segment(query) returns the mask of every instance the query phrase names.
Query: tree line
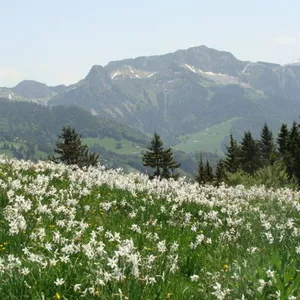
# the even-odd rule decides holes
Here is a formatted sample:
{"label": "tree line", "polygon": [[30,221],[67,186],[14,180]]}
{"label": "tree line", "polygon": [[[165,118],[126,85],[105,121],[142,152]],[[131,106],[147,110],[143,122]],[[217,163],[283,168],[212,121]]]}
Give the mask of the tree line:
{"label": "tree line", "polygon": [[211,183],[220,184],[221,182],[230,183],[232,178],[237,174],[249,177],[262,176],[263,172],[269,173],[269,176],[276,176],[275,172],[279,175],[285,178],[287,182],[300,183],[300,125],[294,121],[290,129],[285,123],[281,127],[276,139],[266,123],[261,130],[260,139],[255,139],[250,131],[245,131],[242,140],[238,143],[231,134],[229,144],[226,148],[225,158],[218,161],[214,174],[208,162],[204,165],[200,156],[196,179],[200,184]]}
{"label": "tree line", "polygon": [[[212,184],[219,185],[223,182],[229,184],[238,183],[237,177],[251,178],[260,177],[264,184],[273,176],[286,182],[300,183],[300,125],[295,121],[290,128],[285,124],[282,125],[276,139],[266,123],[261,130],[260,139],[255,139],[250,131],[245,131],[243,137],[239,143],[231,134],[229,144],[226,148],[225,157],[219,160],[214,170],[208,160],[204,161],[203,153],[200,154],[197,171],[194,179],[200,184]],[[56,162],[62,162],[66,164],[76,164],[81,167],[95,166],[99,161],[99,155],[89,151],[86,145],[82,144],[81,138],[72,127],[64,127],[56,144],[57,148],[53,151],[59,156],[53,156],[49,159]],[[179,175],[178,168],[182,165],[175,160],[173,152],[171,148],[164,149],[161,137],[156,132],[147,150],[142,156],[142,165],[147,168],[150,179],[156,178],[161,179],[178,179]]]}
{"label": "tree line", "polygon": [[[229,145],[226,146],[225,157],[218,161],[214,170],[209,161],[204,161],[204,154],[200,153],[195,180],[200,184],[214,184],[218,186],[222,183],[233,184],[243,183],[246,179],[255,184],[257,183],[269,185],[300,184],[300,125],[295,121],[290,128],[285,124],[282,125],[276,139],[266,123],[261,130],[260,139],[255,139],[251,131],[245,131],[243,137],[239,143],[231,134],[230,136]],[[154,169],[153,173],[149,175],[150,179],[155,177],[168,179],[170,178],[177,179],[179,175],[176,171],[181,165],[174,160],[173,154],[171,149],[163,149],[163,144],[159,135],[155,133],[147,152],[143,154],[143,165]]]}

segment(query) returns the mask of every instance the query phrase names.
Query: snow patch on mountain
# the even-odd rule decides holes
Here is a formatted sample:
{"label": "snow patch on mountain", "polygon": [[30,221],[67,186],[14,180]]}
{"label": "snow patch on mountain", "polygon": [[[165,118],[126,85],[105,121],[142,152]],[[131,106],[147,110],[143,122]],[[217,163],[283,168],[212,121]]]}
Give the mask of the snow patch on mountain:
{"label": "snow patch on mountain", "polygon": [[154,73],[146,72],[148,71],[138,70],[136,69],[131,66],[127,65],[124,65],[118,69],[113,71],[110,75],[111,79],[113,80],[129,78],[134,79],[148,78],[150,75],[150,77],[154,75]]}
{"label": "snow patch on mountain", "polygon": [[289,66],[294,65],[298,66],[299,65],[300,67],[300,59],[298,59],[293,61],[292,61],[288,63],[285,65],[283,66]]}
{"label": "snow patch on mountain", "polygon": [[132,74],[134,74],[134,72],[131,67],[132,66],[128,66],[129,69]]}
{"label": "snow patch on mountain", "polygon": [[195,67],[188,65],[189,64],[184,64],[186,67],[194,73],[197,73]]}
{"label": "snow patch on mountain", "polygon": [[119,75],[121,75],[121,72],[120,71],[116,71],[112,76],[111,74],[111,79],[113,79]]}
{"label": "snow patch on mountain", "polygon": [[[244,69],[243,68],[242,74],[245,74],[246,70],[248,70],[246,69],[254,63],[248,63]],[[250,73],[246,73],[247,74],[248,74]]]}

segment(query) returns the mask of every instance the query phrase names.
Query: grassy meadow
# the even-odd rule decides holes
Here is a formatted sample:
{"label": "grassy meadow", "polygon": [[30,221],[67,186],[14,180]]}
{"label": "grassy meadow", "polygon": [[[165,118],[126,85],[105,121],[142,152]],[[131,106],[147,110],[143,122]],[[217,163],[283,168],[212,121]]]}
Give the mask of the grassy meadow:
{"label": "grassy meadow", "polygon": [[220,123],[213,126],[209,127],[202,131],[182,136],[178,138],[181,142],[175,145],[174,149],[182,151],[188,153],[194,152],[198,152],[200,150],[215,153],[216,151],[220,156],[223,152],[221,148],[221,144],[225,136],[229,136],[232,124],[237,118],[231,119],[225,122]]}
{"label": "grassy meadow", "polygon": [[283,299],[291,300],[300,299],[300,228],[299,224],[300,202],[300,192],[287,189],[273,190],[255,186],[247,189],[242,186],[230,187],[199,186],[181,179],[177,181],[151,181],[143,174],[124,174],[116,170],[106,170],[100,167],[86,170],[43,162],[36,163],[14,160],[0,155],[0,299],[183,299]]}
{"label": "grassy meadow", "polygon": [[86,138],[82,139],[83,143],[87,145],[88,147],[92,147],[94,145],[98,145],[104,148],[108,151],[111,151],[118,154],[140,154],[142,149],[145,150],[136,144],[128,140],[124,139],[122,139],[119,141],[115,139],[106,137],[101,139],[97,138]]}

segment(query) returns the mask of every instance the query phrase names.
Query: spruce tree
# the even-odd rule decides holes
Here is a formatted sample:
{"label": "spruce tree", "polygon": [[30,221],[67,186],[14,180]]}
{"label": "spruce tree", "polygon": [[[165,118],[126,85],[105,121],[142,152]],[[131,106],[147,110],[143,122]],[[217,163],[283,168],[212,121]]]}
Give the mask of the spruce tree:
{"label": "spruce tree", "polygon": [[217,186],[218,186],[222,183],[227,181],[227,177],[225,165],[222,159],[220,160],[219,160],[216,166],[215,175],[215,181]]}
{"label": "spruce tree", "polygon": [[143,165],[148,167],[155,168],[154,174],[150,176],[151,179],[155,177],[161,177],[162,169],[162,160],[163,146],[163,142],[158,134],[155,132],[153,138],[151,142],[151,145],[143,156],[142,161],[143,161]]}
{"label": "spruce tree", "polygon": [[164,150],[163,145],[163,141],[157,133],[154,133],[154,136],[151,142],[151,145],[143,156],[142,160],[144,166],[154,168],[155,170],[153,175],[148,176],[152,179],[157,176],[159,179],[165,178],[167,179],[172,178],[177,179],[180,174],[174,173],[174,170],[180,167],[180,163],[176,163],[171,148]]}
{"label": "spruce tree", "polygon": [[287,124],[282,124],[282,125],[278,134],[277,141],[277,147],[281,157],[284,158],[288,150],[289,140],[289,130]]}
{"label": "spruce tree", "polygon": [[275,150],[276,148],[273,136],[273,134],[269,129],[266,123],[265,123],[261,131],[260,147],[263,163],[263,165],[269,165],[274,163],[276,158],[275,157]]}
{"label": "spruce tree", "polygon": [[300,170],[299,166],[300,158],[300,136],[299,125],[295,122],[293,122],[292,126],[289,132],[289,136],[288,143],[287,151],[285,155],[285,161],[289,175],[291,176],[295,176],[299,183],[300,177]]}
{"label": "spruce tree", "polygon": [[251,133],[250,131],[246,131],[242,140],[241,145],[241,166],[244,171],[250,174],[253,174],[258,168],[262,166],[261,154],[258,141],[257,141],[253,138]]}
{"label": "spruce tree", "polygon": [[298,149],[299,142],[300,138],[299,128],[298,124],[294,121],[291,128],[289,132],[289,136],[287,144],[287,149],[291,154],[293,156],[295,155]]}
{"label": "spruce tree", "polygon": [[231,173],[235,173],[240,167],[240,163],[241,155],[240,147],[235,139],[234,139],[232,133],[230,136],[230,142],[229,146],[226,146],[226,151],[225,155],[226,157],[224,163],[226,170]]}
{"label": "spruce tree", "polygon": [[200,153],[199,159],[197,172],[196,177],[197,178],[195,178],[197,182],[201,185],[206,183],[206,179],[204,166],[203,159],[203,153]]}
{"label": "spruce tree", "polygon": [[181,164],[176,162],[173,156],[173,152],[172,152],[171,148],[168,149],[163,151],[162,156],[162,178],[168,179],[172,178],[176,180],[179,176],[179,173],[175,173],[174,171],[178,168],[179,168]]}
{"label": "spruce tree", "polygon": [[212,183],[214,179],[214,176],[212,168],[208,160],[206,162],[204,173],[206,178],[206,182],[208,183]]}
{"label": "spruce tree", "polygon": [[57,163],[61,162],[67,165],[77,165],[82,168],[82,167],[86,167],[93,166],[97,165],[99,160],[99,154],[94,153],[90,153],[87,146],[82,144],[81,136],[77,133],[76,133],[75,129],[68,126],[69,127],[63,127],[61,133],[58,137],[59,139],[56,143],[56,148],[54,152],[59,155],[57,157],[53,156],[50,158],[53,162]]}

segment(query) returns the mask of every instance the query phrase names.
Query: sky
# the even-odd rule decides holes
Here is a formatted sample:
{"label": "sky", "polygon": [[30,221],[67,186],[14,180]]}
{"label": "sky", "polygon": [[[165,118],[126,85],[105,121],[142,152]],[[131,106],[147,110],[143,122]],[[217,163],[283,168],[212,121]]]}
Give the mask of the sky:
{"label": "sky", "polygon": [[12,87],[24,79],[35,80],[49,85],[72,84],[85,77],[93,65],[105,65],[110,61],[141,56],[157,55],[191,47],[203,45],[220,50],[228,51],[241,60],[274,62],[284,64],[300,58],[300,0],[187,0],[83,0],[0,0],[0,86]]}

